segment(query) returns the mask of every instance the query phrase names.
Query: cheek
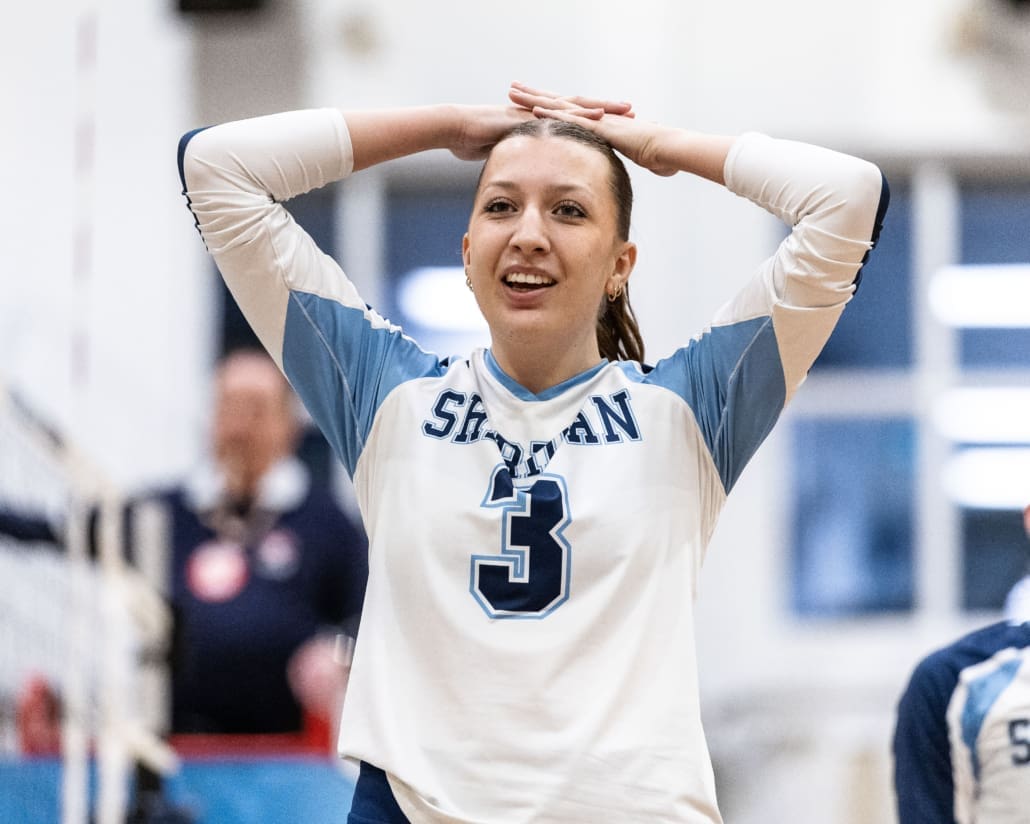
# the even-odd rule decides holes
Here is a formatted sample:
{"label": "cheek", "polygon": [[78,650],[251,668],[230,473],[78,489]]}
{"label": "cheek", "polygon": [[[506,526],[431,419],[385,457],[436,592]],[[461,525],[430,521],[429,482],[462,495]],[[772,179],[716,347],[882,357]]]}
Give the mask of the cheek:
{"label": "cheek", "polygon": [[597,244],[592,244],[582,257],[585,288],[595,289],[599,292],[603,292],[611,275],[614,270],[615,262],[614,256],[600,250],[604,248],[600,240]]}
{"label": "cheek", "polygon": [[466,235],[467,239],[463,251],[463,259],[467,265],[479,266],[495,257],[498,247],[504,242],[497,231],[491,231],[491,227],[472,224]]}

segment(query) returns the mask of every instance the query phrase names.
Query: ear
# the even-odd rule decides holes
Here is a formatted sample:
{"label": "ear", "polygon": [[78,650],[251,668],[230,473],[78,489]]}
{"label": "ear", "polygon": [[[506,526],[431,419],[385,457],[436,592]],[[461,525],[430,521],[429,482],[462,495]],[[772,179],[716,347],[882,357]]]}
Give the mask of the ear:
{"label": "ear", "polygon": [[615,259],[612,275],[619,283],[625,285],[634,269],[637,257],[637,245],[627,240],[622,246]]}
{"label": "ear", "polygon": [[470,245],[468,232],[463,235],[462,242],[462,252],[463,264],[466,269],[470,266]]}

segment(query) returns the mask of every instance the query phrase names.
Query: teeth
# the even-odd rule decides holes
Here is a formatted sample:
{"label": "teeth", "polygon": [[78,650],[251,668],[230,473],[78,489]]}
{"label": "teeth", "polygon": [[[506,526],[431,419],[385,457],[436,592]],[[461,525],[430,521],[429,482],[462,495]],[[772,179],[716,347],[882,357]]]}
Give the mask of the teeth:
{"label": "teeth", "polygon": [[507,275],[505,279],[507,283],[516,283],[534,285],[549,285],[553,283],[553,280],[545,276],[520,272],[515,272]]}

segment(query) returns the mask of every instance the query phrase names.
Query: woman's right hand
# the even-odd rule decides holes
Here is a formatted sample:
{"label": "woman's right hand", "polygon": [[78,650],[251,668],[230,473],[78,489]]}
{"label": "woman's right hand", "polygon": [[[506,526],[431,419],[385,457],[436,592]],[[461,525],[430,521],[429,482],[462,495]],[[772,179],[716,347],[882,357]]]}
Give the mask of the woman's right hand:
{"label": "woman's right hand", "polygon": [[512,128],[525,121],[536,119],[529,109],[520,106],[454,105],[454,110],[457,123],[449,150],[461,160],[481,160],[486,158],[494,144]]}
{"label": "woman's right hand", "polygon": [[423,106],[361,110],[342,110],[348,129],[353,155],[352,171],[358,171],[384,162],[429,150],[446,149],[462,160],[483,160],[497,141],[508,131],[521,122],[534,119],[532,111],[513,103],[508,105],[466,105],[444,103]]}

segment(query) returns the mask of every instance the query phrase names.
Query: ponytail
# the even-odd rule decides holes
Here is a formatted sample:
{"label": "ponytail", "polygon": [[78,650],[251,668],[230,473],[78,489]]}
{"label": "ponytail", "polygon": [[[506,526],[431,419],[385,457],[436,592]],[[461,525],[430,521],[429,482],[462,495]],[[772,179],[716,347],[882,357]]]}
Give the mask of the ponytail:
{"label": "ponytail", "polygon": [[626,360],[643,363],[644,355],[644,344],[635,315],[630,304],[627,285],[614,301],[604,300],[596,326],[598,346],[602,357],[610,361]]}

